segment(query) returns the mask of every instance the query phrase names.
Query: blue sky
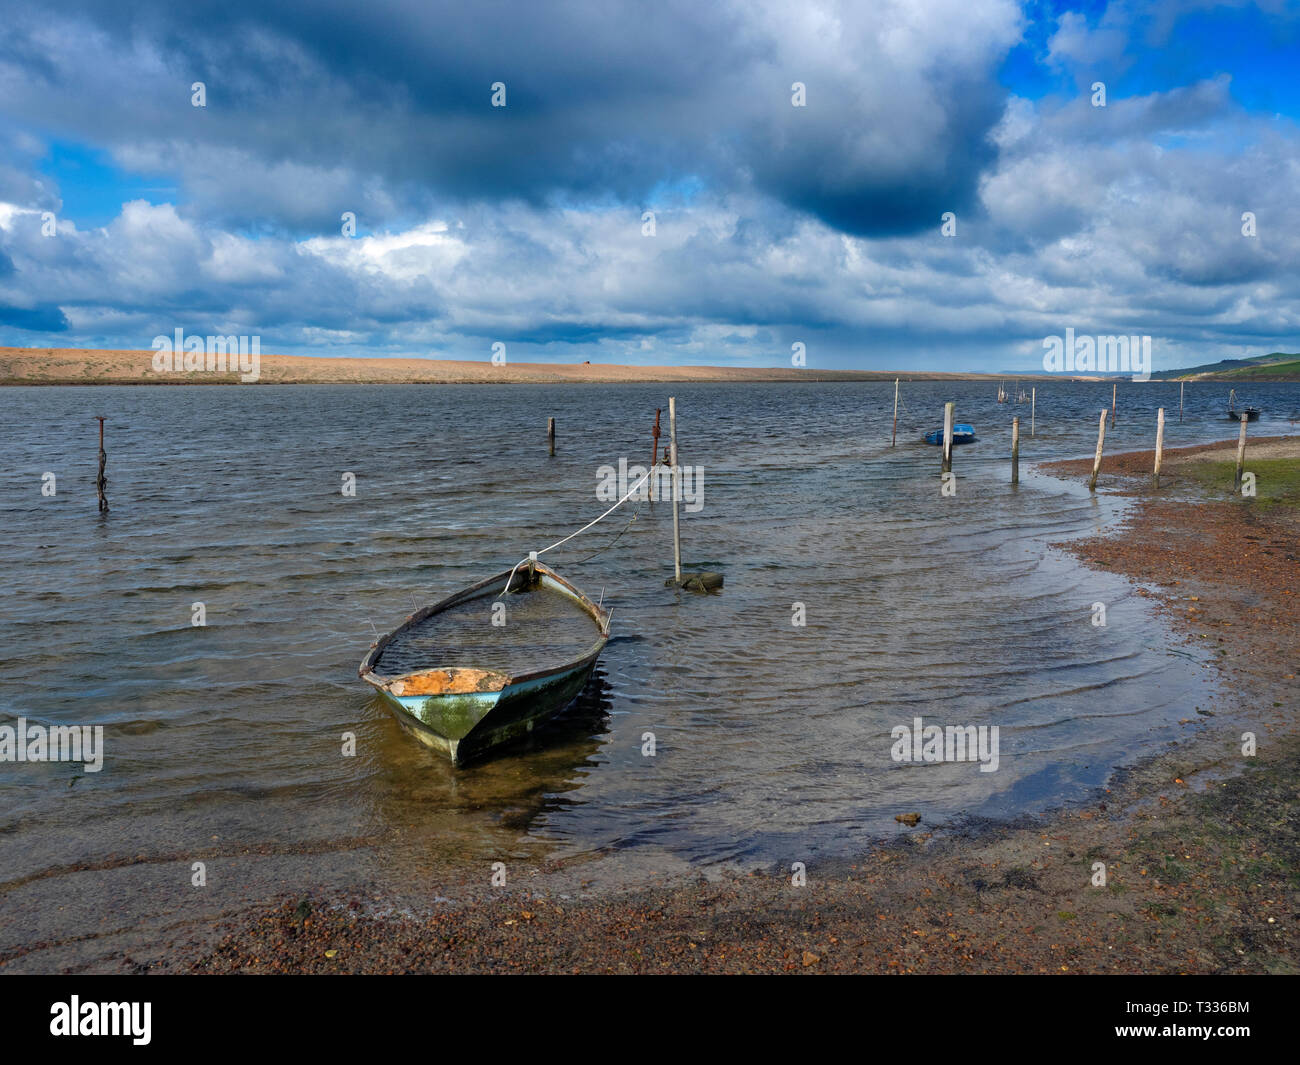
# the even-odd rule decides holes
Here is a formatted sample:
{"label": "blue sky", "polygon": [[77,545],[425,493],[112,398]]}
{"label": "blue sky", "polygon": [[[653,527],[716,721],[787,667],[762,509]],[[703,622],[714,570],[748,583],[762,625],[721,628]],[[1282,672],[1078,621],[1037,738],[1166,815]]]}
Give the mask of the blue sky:
{"label": "blue sky", "polygon": [[[1293,202],[1300,171],[1300,5],[1293,3],[1015,3],[1010,0],[706,4],[669,0],[651,10],[583,0],[436,5],[410,0],[304,5],[196,0],[188,4],[16,0],[0,53],[0,345],[147,348],[157,333],[249,333],[270,353],[488,358],[494,342],[509,343],[511,361],[782,365],[801,341],[811,366],[1025,371],[1040,365],[1046,335],[1151,334],[1158,368],[1300,348],[1300,208]],[[192,106],[193,82],[204,82],[206,107]],[[506,85],[506,106],[491,106],[494,83]],[[1096,81],[1105,83],[1106,106],[1092,104]]]}

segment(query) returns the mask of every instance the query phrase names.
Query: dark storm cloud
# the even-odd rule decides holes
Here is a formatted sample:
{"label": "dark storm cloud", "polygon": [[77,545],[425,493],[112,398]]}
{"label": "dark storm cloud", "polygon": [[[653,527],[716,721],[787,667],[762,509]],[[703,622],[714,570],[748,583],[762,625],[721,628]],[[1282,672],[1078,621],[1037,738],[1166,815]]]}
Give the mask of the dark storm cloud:
{"label": "dark storm cloud", "polygon": [[58,306],[40,306],[32,308],[11,307],[0,305],[0,325],[8,325],[22,330],[38,332],[61,332],[66,330],[69,324],[67,318]]}
{"label": "dark storm cloud", "polygon": [[[389,224],[452,201],[646,202],[682,181],[702,181],[704,188],[752,187],[850,234],[895,234],[930,225],[942,211],[969,207],[994,152],[986,136],[998,120],[1005,94],[989,73],[1016,37],[1015,6],[998,2],[963,22],[962,4],[903,19],[908,5],[830,8],[810,25],[781,5],[704,4],[674,0],[632,10],[589,0],[553,4],[404,2],[277,4],[259,2],[113,3],[47,1],[18,9],[0,46],[3,98],[33,125],[106,145],[122,163],[140,170],[181,173],[196,212],[243,225],[336,226],[340,210],[355,210],[371,224]],[[208,108],[189,107],[190,82],[206,82]],[[506,84],[508,107],[490,107],[490,85]],[[807,107],[792,107],[793,83],[806,85]]]}

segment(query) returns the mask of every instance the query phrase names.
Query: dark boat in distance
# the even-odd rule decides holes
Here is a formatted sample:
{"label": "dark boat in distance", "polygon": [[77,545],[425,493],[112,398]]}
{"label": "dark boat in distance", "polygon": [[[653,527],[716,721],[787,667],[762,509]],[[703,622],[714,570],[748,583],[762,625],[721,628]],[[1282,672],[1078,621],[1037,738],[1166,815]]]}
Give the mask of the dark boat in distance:
{"label": "dark boat in distance", "polygon": [[382,694],[400,723],[422,743],[447,755],[455,766],[527,733],[566,707],[584,689],[608,637],[610,613],[544,564],[530,561],[481,581],[413,614],[398,628],[377,640],[359,667],[359,676]]}
{"label": "dark boat in distance", "polygon": [[[975,431],[972,425],[964,423],[954,424],[952,441],[953,445],[973,443],[976,439]],[[944,432],[941,428],[925,434],[924,440],[929,444],[936,445],[943,445]]]}
{"label": "dark boat in distance", "polygon": [[1243,420],[1250,421],[1258,420],[1261,409],[1253,406],[1244,406],[1236,409],[1235,402],[1235,388],[1230,393],[1229,405],[1227,414],[1228,420],[1239,421]]}

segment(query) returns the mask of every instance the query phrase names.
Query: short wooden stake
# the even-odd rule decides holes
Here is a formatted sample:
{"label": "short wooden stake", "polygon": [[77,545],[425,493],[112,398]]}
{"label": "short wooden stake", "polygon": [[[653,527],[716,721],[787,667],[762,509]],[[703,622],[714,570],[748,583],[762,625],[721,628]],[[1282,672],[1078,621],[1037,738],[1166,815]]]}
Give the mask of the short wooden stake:
{"label": "short wooden stake", "polygon": [[1107,410],[1103,408],[1100,415],[1098,439],[1096,449],[1094,464],[1089,482],[1090,491],[1095,489],[1101,465],[1107,417]]}
{"label": "short wooden stake", "polygon": [[954,427],[954,419],[955,403],[950,401],[945,404],[942,467],[942,472],[950,472],[952,467],[952,446]]}
{"label": "short wooden stake", "polygon": [[895,385],[894,410],[893,421],[893,433],[891,437],[891,447],[896,446],[896,438],[899,395],[899,380],[896,378]]}
{"label": "short wooden stake", "polygon": [[1031,388],[1031,437],[1035,436],[1035,420],[1036,398],[1036,387]]}
{"label": "short wooden stake", "polygon": [[99,427],[98,472],[96,483],[99,512],[104,513],[110,511],[106,495],[106,486],[107,482],[105,474],[106,462],[106,452],[104,448],[104,416],[97,416]]}
{"label": "short wooden stake", "polygon": [[1248,416],[1243,412],[1240,416],[1240,427],[1234,485],[1235,489],[1239,490],[1243,479],[1244,462]]}
{"label": "short wooden stake", "polygon": [[1019,459],[1020,437],[1020,420],[1018,416],[1013,418],[1012,429],[1011,474],[1011,484],[1016,485],[1019,481]]}
{"label": "short wooden stake", "polygon": [[1165,423],[1165,410],[1162,406],[1157,413],[1157,426],[1153,480],[1153,486],[1159,489]]}
{"label": "short wooden stake", "polygon": [[550,456],[554,456],[555,452],[555,418],[551,416],[548,420],[548,427],[547,432],[549,451]]}
{"label": "short wooden stake", "polygon": [[672,472],[672,491],[673,537],[675,580],[680,584],[682,576],[681,569],[680,529],[679,520],[679,491],[678,480],[679,476],[675,421],[675,397],[669,398],[670,433],[670,460]]}

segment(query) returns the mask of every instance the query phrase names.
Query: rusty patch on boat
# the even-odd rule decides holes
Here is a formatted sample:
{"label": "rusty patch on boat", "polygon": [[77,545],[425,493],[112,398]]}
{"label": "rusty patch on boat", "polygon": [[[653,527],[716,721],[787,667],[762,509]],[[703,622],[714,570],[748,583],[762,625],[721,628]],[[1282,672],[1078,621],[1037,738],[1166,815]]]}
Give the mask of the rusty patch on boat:
{"label": "rusty patch on boat", "polygon": [[392,682],[388,687],[392,694],[399,696],[430,696],[499,691],[509,682],[509,677],[498,672],[469,668],[434,670],[404,677]]}

